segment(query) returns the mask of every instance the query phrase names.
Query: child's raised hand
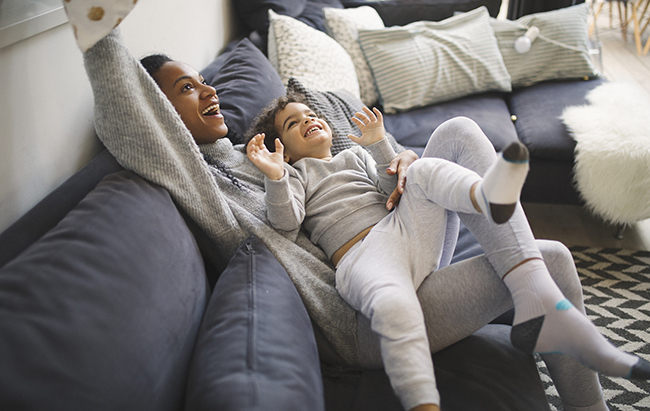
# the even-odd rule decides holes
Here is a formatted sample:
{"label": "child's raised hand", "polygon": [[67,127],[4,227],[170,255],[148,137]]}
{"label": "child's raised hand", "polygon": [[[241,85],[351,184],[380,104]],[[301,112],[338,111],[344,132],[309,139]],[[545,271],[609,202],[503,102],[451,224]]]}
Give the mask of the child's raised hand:
{"label": "child's raised hand", "polygon": [[382,113],[376,108],[370,109],[364,106],[363,109],[363,113],[357,112],[353,118],[352,116],[352,121],[358,126],[362,133],[361,138],[353,135],[348,135],[348,138],[357,143],[364,146],[368,146],[385,138],[385,132]]}
{"label": "child's raised hand", "polygon": [[284,175],[284,147],[278,138],[275,139],[275,152],[270,152],[264,144],[265,133],[261,134],[258,134],[251,139],[247,145],[247,156],[251,162],[271,180],[280,180]]}

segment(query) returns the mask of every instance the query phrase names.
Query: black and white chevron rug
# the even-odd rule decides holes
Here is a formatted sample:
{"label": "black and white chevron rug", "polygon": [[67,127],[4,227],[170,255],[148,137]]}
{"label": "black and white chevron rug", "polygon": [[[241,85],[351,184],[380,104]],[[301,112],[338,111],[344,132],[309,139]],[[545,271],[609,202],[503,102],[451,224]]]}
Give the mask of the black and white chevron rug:
{"label": "black and white chevron rug", "polygon": [[[650,251],[637,251],[608,248],[576,247],[571,248],[582,284],[587,315],[607,338],[616,346],[627,352],[633,353],[650,361]],[[612,378],[600,375],[600,378],[606,400],[611,411],[633,411],[650,410],[650,381],[632,381],[620,378]],[[563,409],[557,393],[541,359],[538,365],[552,411],[559,411]]]}

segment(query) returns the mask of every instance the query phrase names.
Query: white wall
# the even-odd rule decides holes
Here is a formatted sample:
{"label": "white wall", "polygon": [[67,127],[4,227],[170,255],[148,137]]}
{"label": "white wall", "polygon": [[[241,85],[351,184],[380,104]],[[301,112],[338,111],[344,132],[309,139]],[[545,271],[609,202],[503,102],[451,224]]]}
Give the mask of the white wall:
{"label": "white wall", "polygon": [[[82,61],[82,56],[76,44],[68,23],[4,48],[0,49],[0,233],[50,192],[94,157],[101,149],[94,133],[92,119],[92,95]],[[185,61],[200,70],[210,62],[235,34],[237,28],[233,20],[230,0],[139,0],[136,7],[121,25],[123,37],[136,58],[154,52],[163,52],[178,60]]]}

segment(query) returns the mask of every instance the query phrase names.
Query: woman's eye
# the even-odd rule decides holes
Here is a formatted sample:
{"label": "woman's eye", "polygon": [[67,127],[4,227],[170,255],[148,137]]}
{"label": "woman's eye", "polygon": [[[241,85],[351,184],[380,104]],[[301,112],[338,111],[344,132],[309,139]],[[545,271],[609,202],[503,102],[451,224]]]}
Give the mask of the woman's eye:
{"label": "woman's eye", "polygon": [[191,83],[187,83],[183,85],[181,89],[183,91],[185,91],[193,89],[193,85]]}

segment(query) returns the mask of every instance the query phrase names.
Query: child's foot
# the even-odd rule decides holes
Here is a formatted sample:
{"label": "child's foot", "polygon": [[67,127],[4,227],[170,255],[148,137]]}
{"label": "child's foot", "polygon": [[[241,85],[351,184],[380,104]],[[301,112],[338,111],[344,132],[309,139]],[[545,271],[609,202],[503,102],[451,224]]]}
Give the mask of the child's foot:
{"label": "child's foot", "polygon": [[527,148],[521,142],[513,142],[499,154],[497,160],[488,170],[483,177],[482,181],[478,183],[474,191],[474,196],[483,214],[487,216],[489,220],[497,224],[504,224],[513,214],[529,169],[529,156]]}
{"label": "child's foot", "polygon": [[510,290],[515,304],[515,319],[511,334],[511,342],[517,349],[530,353],[562,353],[572,357],[588,368],[606,375],[634,379],[650,379],[650,363],[638,357],[619,350],[606,340],[593,324],[563,296],[549,275],[545,275],[534,270],[546,269],[542,260],[531,260],[513,270],[503,278]]}

